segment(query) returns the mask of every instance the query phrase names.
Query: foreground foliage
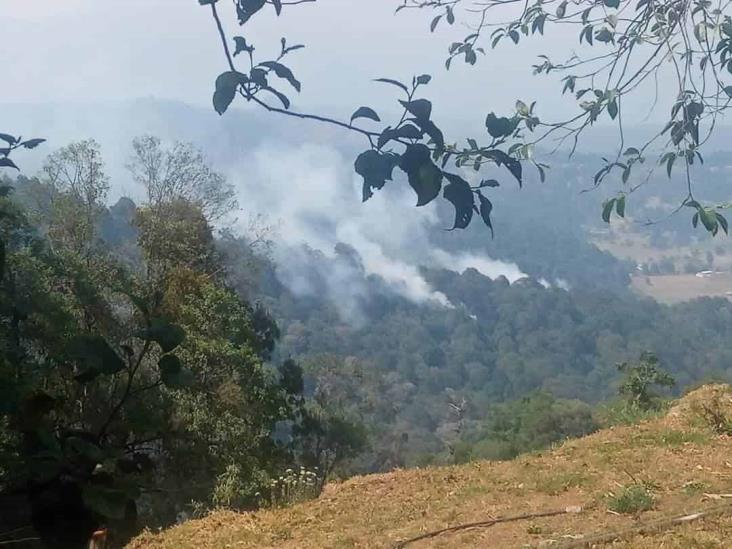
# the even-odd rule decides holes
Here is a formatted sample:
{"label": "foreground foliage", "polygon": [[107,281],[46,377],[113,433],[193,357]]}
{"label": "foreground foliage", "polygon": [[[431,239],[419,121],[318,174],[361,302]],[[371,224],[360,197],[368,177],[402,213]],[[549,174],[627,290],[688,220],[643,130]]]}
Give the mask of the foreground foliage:
{"label": "foreground foliage", "polygon": [[[450,44],[445,65],[447,71],[456,59],[472,66],[491,48],[522,43],[559,29],[575,30],[581,50],[558,53],[559,61],[543,53],[532,67],[534,74],[561,74],[561,95],[568,93],[574,113],[565,117],[540,116],[540,105],[532,98],[517,99],[514,111],[503,116],[492,111],[485,114],[486,135],[449,142],[432,117],[432,102],[417,93],[419,87],[430,83],[431,75],[414,76],[410,85],[389,77],[375,80],[400,90],[402,115],[378,130],[370,129],[382,119],[372,106],[356,107],[349,121],[292,110],[289,91],[301,92],[302,85],[289,66],[289,55],[305,45],[290,45],[283,36],[278,55],[262,58],[263,47],[254,44],[248,32],[253,21],[269,10],[279,16],[285,7],[317,1],[236,0],[225,15],[236,19],[244,35],[229,37],[219,12],[220,0],[198,0],[212,15],[228,69],[216,78],[212,107],[223,115],[238,96],[271,113],[332,125],[364,138],[370,147],[355,159],[355,171],[363,177],[363,201],[392,181],[395,168],[403,172],[417,196],[417,207],[432,202],[440,195],[454,207],[454,228],[466,228],[476,213],[492,231],[493,201],[484,193],[501,185],[499,180],[483,176],[470,183],[459,169],[466,166],[479,173],[486,164],[507,172],[522,185],[525,164],[533,164],[544,181],[547,165],[534,159],[536,145],[568,143],[573,153],[586,130],[604,116],[618,125],[617,153],[605,157],[591,184],[595,188],[617,173],[621,185],[616,195],[603,202],[601,218],[609,224],[611,216],[625,217],[627,201],[659,166],[671,177],[675,165],[686,180],[685,193],[675,211],[690,208],[693,228],[700,226],[713,235],[728,233],[728,221],[722,212],[729,207],[729,202],[701,203],[696,197],[692,170],[704,161],[701,150],[714,132],[719,117],[729,108],[732,89],[725,76],[732,72],[732,21],[728,6],[705,1],[593,0],[554,0],[526,3],[498,0],[402,0],[396,3],[396,12],[418,10],[431,12],[430,32],[442,25],[466,24],[470,34]],[[651,112],[659,101],[659,81],[673,82],[673,93],[660,98],[667,110],[666,124],[640,143],[627,143],[623,123],[623,102],[656,87]]]}
{"label": "foreground foliage", "polygon": [[[271,478],[299,459],[301,445],[319,424],[315,419],[293,431],[306,415],[301,371],[291,360],[276,368],[268,361],[280,332],[264,308],[247,302],[227,285],[224,266],[217,257],[207,211],[218,212],[231,201],[222,180],[205,166],[198,166],[198,180],[179,172],[146,187],[151,192],[144,206],[122,201],[113,212],[104,206],[108,187],[97,143],[86,141],[61,149],[49,157],[43,176],[4,187],[0,201],[0,240],[5,243],[0,298],[0,490],[3,531],[31,524],[45,545],[56,547],[84,546],[95,528],[108,526],[115,544],[137,531],[141,524],[165,525],[192,507],[223,505],[238,509],[258,506],[258,492],[268,486]],[[153,155],[160,153],[159,142],[138,140],[134,150],[149,146]],[[190,157],[190,148],[182,147],[169,154]],[[218,194],[207,193],[211,180],[223,191]],[[194,155],[191,164],[205,161]],[[200,190],[209,202],[198,200]]]}

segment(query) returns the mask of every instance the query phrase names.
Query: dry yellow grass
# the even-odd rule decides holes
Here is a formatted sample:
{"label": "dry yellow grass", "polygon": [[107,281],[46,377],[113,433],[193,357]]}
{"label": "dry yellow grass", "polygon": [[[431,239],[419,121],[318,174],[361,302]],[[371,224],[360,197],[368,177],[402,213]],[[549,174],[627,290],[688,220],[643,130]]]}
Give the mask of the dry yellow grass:
{"label": "dry yellow grass", "polygon": [[671,304],[687,301],[701,297],[724,297],[730,299],[732,295],[728,293],[732,291],[732,272],[716,273],[707,277],[698,277],[694,274],[685,274],[642,276],[633,276],[631,280],[631,287],[636,292],[651,297],[659,302]]}
{"label": "dry yellow grass", "polygon": [[[732,500],[719,495],[732,493],[732,438],[716,434],[701,424],[697,412],[700,403],[719,396],[732,415],[732,388],[718,385],[702,387],[686,396],[663,418],[628,427],[611,428],[581,439],[569,441],[549,452],[521,457],[511,462],[478,462],[460,466],[407,470],[355,478],[328,486],[319,499],[287,508],[246,513],[218,512],[159,533],[145,533],[130,543],[129,548],[235,548],[260,547],[307,548],[393,547],[400,541],[435,529],[497,517],[582,506],[582,512],[531,520],[525,520],[445,534],[408,547],[570,547],[601,532],[628,530],[663,517],[713,508]],[[593,545],[607,547],[650,548],[732,547],[732,508],[730,512],[667,529],[625,536]],[[644,483],[654,494],[655,504],[652,509],[635,515],[610,513],[607,497],[633,482]]]}

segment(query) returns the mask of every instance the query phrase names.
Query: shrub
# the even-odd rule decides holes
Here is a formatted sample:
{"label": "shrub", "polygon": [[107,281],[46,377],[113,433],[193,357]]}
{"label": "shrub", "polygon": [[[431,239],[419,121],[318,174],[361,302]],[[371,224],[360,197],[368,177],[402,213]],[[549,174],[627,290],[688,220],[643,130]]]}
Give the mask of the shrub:
{"label": "shrub", "polygon": [[631,514],[649,510],[653,508],[655,501],[653,494],[646,485],[639,483],[623,486],[615,493],[610,495],[608,499],[608,508],[616,513]]}
{"label": "shrub", "polygon": [[607,427],[619,425],[632,425],[661,416],[667,411],[670,401],[667,400],[657,399],[654,408],[645,409],[635,404],[634,402],[625,400],[617,400],[609,403],[598,408],[596,415],[598,423],[603,427]]}
{"label": "shrub", "polygon": [[224,472],[217,476],[211,500],[215,507],[234,509],[242,509],[251,507],[256,498],[255,493],[262,486],[266,486],[268,476],[262,471],[257,471],[252,474],[246,471],[238,464],[232,463],[225,468]]}
{"label": "shrub", "polygon": [[653,390],[654,386],[669,388],[673,387],[676,383],[674,378],[660,366],[657,356],[649,352],[643,352],[638,363],[623,362],[617,366],[619,371],[626,374],[619,388],[619,393],[635,406],[643,410],[649,410],[657,408],[659,400],[658,396]]}
{"label": "shrub", "polygon": [[583,402],[576,400],[559,399],[548,393],[537,392],[517,400],[494,405],[489,409],[488,418],[477,431],[469,432],[460,446],[456,461],[461,462],[476,458],[500,460],[514,459],[518,454],[544,449],[570,438],[576,438],[594,432],[598,427],[593,418],[590,406]]}
{"label": "shrub", "polygon": [[716,434],[732,436],[732,419],[728,414],[728,410],[726,410],[720,395],[715,395],[708,403],[701,403],[701,407],[700,414],[707,426],[711,428]]}

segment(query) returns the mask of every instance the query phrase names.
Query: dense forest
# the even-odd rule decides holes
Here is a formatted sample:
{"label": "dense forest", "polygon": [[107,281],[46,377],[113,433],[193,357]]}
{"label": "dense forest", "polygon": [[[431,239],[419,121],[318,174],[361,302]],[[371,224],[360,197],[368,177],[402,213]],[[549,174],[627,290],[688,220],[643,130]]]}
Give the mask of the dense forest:
{"label": "dense forest", "polygon": [[389,438],[382,433],[373,440],[398,439],[400,434],[408,434],[410,443],[402,449],[401,462],[412,465],[445,453],[459,419],[467,421],[485,418],[492,403],[516,399],[540,389],[558,397],[596,403],[614,396],[620,378],[616,364],[637,358],[644,350],[655,351],[682,388],[705,380],[730,378],[732,304],[726,299],[702,299],[672,307],[622,291],[547,288],[529,277],[510,284],[504,279],[491,280],[472,268],[463,272],[423,269],[424,277],[450,300],[451,307],[414,303],[391,292],[376,276],[367,277],[360,272],[352,251],[342,250],[331,260],[313,252],[312,287],[326,286],[328,279],[321,274],[348,269],[361,274],[360,292],[346,313],[357,307],[357,315],[344,317],[344,311],[323,292],[299,297],[281,286],[261,298],[280,320],[282,335],[276,354],[302,360],[316,387],[324,369],[333,377],[342,371],[348,373],[335,388],[356,415],[378,430],[388,429]]}
{"label": "dense forest", "polygon": [[[124,545],[144,528],[161,529],[219,509],[245,511],[288,505],[319,496],[327,483],[356,475],[482,459],[507,460],[613,425],[661,413],[669,398],[708,380],[732,381],[732,248],[727,240],[710,240],[729,234],[730,130],[719,129],[732,94],[732,15],[707,1],[549,0],[514,5],[503,0],[395,0],[393,20],[344,0],[307,13],[316,0],[195,0],[180,2],[56,2],[39,2],[7,2],[8,86],[0,138],[0,546],[107,549]],[[526,70],[544,82],[533,88],[514,70],[525,58],[489,54],[494,49],[541,42]],[[729,436],[729,419],[712,405],[701,413],[716,435]],[[445,46],[435,66],[427,42],[418,42],[414,21]],[[654,507],[650,483],[625,471]],[[702,288],[688,298],[677,286],[691,281]],[[144,94],[176,100],[131,100]],[[300,8],[304,19],[287,19]]]}
{"label": "dense forest", "polygon": [[[0,485],[6,494],[18,493],[17,517],[3,517],[9,525],[30,514],[36,529],[55,543],[78,541],[63,538],[89,529],[70,527],[68,522],[104,516],[123,537],[136,524],[158,525],[216,506],[247,508],[278,499],[280,476],[301,466],[308,489],[317,490],[325,479],[431,463],[450,463],[480,457],[501,459],[597,428],[592,407],[615,396],[622,376],[616,365],[652,350],[677,381],[677,390],[705,380],[732,378],[732,305],[727,299],[702,299],[670,307],[637,297],[627,289],[629,265],[595,248],[573,223],[561,224],[530,239],[522,216],[508,216],[499,239],[486,241],[486,233],[470,230],[455,236],[455,252],[490,253],[516,264],[525,275],[511,282],[504,276],[488,277],[475,268],[456,269],[424,265],[415,272],[431,293],[419,300],[380,275],[367,272],[357,249],[339,242],[329,254],[301,244],[271,242],[266,227],[236,233],[216,226],[237,204],[230,184],[194,146],[145,137],[134,140],[128,175],[147,191],[143,202],[124,197],[108,206],[109,181],[99,147],[94,141],[75,142],[49,155],[37,177],[5,178],[2,227],[6,251],[2,305],[4,360],[2,364],[3,417]],[[437,227],[428,236],[437,249],[450,237]],[[533,228],[548,223],[536,215]]]}
{"label": "dense forest", "polygon": [[304,396],[302,371],[294,361],[271,362],[270,357],[279,336],[277,325],[264,308],[249,302],[227,283],[228,268],[221,259],[210,221],[235,206],[230,185],[207,165],[198,151],[184,144],[166,151],[156,139],[146,138],[134,142],[135,159],[130,169],[148,191],[146,203],[139,205],[124,199],[109,209],[104,205],[109,185],[98,146],[92,141],[76,142],[49,155],[39,178],[7,180],[2,193],[3,290],[0,305],[3,351],[0,366],[0,490],[3,496],[3,530],[31,523],[46,545],[77,548],[101,522],[114,528],[117,544],[143,524],[168,524],[181,514],[220,505],[243,508],[277,498],[271,481],[296,464],[315,468],[308,471],[308,484],[319,486],[331,465],[361,443],[357,428],[340,419],[336,427],[346,432],[333,444],[327,436],[335,419],[321,416],[316,401]]}

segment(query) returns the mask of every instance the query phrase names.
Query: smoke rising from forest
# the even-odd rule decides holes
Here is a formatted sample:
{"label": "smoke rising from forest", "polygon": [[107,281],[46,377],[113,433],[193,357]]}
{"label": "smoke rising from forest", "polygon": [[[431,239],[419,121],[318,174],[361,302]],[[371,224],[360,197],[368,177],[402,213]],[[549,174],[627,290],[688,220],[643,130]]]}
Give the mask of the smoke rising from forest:
{"label": "smoke rising from forest", "polygon": [[[28,131],[45,128],[52,149],[60,147],[72,140],[92,137],[101,143],[106,172],[110,175],[112,200],[125,194],[137,201],[143,197],[142,189],[133,181],[126,168],[130,158],[132,138],[144,134],[159,136],[166,145],[178,140],[189,141],[204,149],[213,169],[224,173],[237,190],[242,211],[237,214],[242,229],[251,216],[262,215],[273,228],[274,256],[279,278],[297,295],[324,293],[338,306],[344,318],[356,321],[361,314],[359,302],[369,295],[365,277],[376,274],[384,281],[379,290],[389,290],[416,303],[430,303],[436,306],[451,306],[446,296],[433,290],[420,273],[420,266],[444,268],[460,272],[472,267],[492,279],[502,275],[512,282],[526,275],[515,264],[498,261],[480,253],[449,252],[430,241],[429,233],[447,223],[439,218],[434,204],[414,210],[415,195],[404,180],[393,181],[364,204],[361,200],[361,183],[352,168],[353,151],[350,143],[337,143],[338,147],[317,145],[319,135],[308,125],[300,127],[305,133],[283,133],[279,121],[265,123],[260,117],[243,113],[233,120],[219,119],[217,115],[179,104],[149,100],[98,106],[100,117],[89,117],[76,105],[23,106],[10,111],[11,122],[25,121]],[[362,268],[354,269],[344,262],[332,262],[327,269],[315,267],[312,256],[300,249],[304,244],[330,258],[335,257],[335,247],[340,242],[356,250]],[[224,122],[231,122],[232,127],[257,127],[260,131],[258,139],[222,143],[210,139],[215,130],[229,135]],[[39,170],[42,158],[23,158],[30,176]],[[315,271],[329,283],[321,287],[312,282]],[[274,135],[287,135],[277,143]]]}
{"label": "smoke rising from forest", "polygon": [[360,184],[344,156],[334,149],[316,145],[291,146],[286,152],[262,146],[230,171],[229,177],[240,192],[240,202],[247,211],[264,212],[275,227],[275,257],[280,278],[299,296],[317,291],[307,272],[313,268],[309,255],[297,249],[303,244],[329,257],[335,257],[337,244],[344,244],[356,251],[358,265],[341,261],[329,264],[330,271],[320,273],[329,282],[324,290],[339,304],[345,316],[356,314],[358,299],[367,293],[363,277],[373,275],[381,277],[391,290],[417,303],[429,302],[439,306],[452,307],[446,296],[430,287],[419,271],[420,266],[443,268],[460,272],[472,267],[492,279],[503,275],[511,282],[525,276],[515,264],[494,260],[484,255],[449,252],[430,243],[428,228],[441,222],[433,205],[421,208],[416,216],[414,212],[414,195],[403,181],[395,181],[363,205],[360,199]]}

